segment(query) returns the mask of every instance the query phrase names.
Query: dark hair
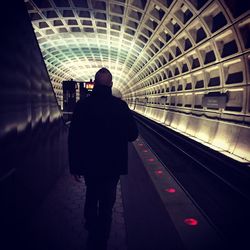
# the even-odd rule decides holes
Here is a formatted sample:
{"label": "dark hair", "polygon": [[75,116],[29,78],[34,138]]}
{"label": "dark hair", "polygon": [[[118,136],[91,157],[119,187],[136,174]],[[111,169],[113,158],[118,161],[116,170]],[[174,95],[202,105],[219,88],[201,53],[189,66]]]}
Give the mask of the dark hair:
{"label": "dark hair", "polygon": [[108,87],[112,87],[112,75],[110,71],[106,68],[101,68],[95,75],[95,85],[103,85]]}

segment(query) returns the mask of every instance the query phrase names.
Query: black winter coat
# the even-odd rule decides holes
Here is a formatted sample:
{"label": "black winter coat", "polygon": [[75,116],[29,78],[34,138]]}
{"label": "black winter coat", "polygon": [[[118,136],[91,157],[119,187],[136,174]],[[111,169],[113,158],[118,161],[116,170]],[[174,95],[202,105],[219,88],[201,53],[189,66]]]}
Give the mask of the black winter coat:
{"label": "black winter coat", "polygon": [[70,170],[71,174],[97,176],[110,176],[123,174],[127,174],[128,170],[127,164],[128,160],[128,142],[135,140],[138,136],[138,130],[130,110],[125,102],[111,95],[111,88],[103,86],[98,86],[94,88],[91,96],[77,103],[74,112],[69,130],[68,143]]}

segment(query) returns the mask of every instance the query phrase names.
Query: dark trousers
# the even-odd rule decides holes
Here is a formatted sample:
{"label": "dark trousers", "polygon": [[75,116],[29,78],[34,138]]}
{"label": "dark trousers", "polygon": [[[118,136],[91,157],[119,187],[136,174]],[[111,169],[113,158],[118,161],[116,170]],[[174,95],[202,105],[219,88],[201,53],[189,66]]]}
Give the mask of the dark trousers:
{"label": "dark trousers", "polygon": [[116,192],[117,184],[119,180],[119,176],[100,177],[84,176],[86,187],[86,197],[84,211],[85,222],[85,227],[89,232],[89,236],[88,240],[90,245],[97,242],[101,243],[106,244],[110,234],[112,219],[112,210],[115,203],[116,197]]}

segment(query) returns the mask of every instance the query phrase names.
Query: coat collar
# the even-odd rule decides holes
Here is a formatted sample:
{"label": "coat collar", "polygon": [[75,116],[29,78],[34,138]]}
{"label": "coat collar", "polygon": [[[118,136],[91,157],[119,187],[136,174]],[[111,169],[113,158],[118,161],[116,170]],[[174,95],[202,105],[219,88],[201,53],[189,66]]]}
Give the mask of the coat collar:
{"label": "coat collar", "polygon": [[95,86],[93,90],[93,95],[104,96],[111,96],[112,94],[112,89],[111,87],[103,86]]}

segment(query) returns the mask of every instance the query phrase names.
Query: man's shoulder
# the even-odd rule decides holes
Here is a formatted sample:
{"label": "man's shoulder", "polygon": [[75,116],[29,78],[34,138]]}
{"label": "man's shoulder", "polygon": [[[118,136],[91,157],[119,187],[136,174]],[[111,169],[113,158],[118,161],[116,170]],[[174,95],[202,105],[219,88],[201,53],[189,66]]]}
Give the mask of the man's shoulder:
{"label": "man's shoulder", "polygon": [[88,99],[91,97],[86,97],[88,98],[78,100],[76,103],[75,107],[74,112],[81,112],[79,113],[86,112],[89,108],[91,105],[92,107],[91,103],[91,100]]}
{"label": "man's shoulder", "polygon": [[[88,107],[92,106],[100,105],[100,100],[103,101],[103,99],[99,99],[92,96],[90,96],[82,100],[79,100],[76,105],[77,105],[79,109],[90,108]],[[114,107],[122,109],[127,109],[127,103],[123,100],[114,96],[111,96],[111,97],[107,99],[107,104],[108,104]],[[103,104],[105,104],[104,102]]]}
{"label": "man's shoulder", "polygon": [[78,100],[76,104],[76,105],[80,106],[84,106],[90,104],[92,101],[91,95],[90,97],[87,97],[83,99]]}
{"label": "man's shoulder", "polygon": [[128,110],[128,106],[126,102],[123,100],[119,98],[115,97],[113,97],[114,102],[114,106],[118,109],[121,110],[125,111],[124,112]]}
{"label": "man's shoulder", "polygon": [[122,106],[127,106],[127,103],[123,100],[117,97],[113,96],[112,97],[113,101]]}

